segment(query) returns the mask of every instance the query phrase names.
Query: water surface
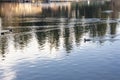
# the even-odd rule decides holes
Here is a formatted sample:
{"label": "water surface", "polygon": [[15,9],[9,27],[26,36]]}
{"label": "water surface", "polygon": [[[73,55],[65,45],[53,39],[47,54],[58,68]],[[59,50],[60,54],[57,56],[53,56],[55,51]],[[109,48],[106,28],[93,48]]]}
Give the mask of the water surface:
{"label": "water surface", "polygon": [[0,80],[116,80],[120,79],[120,50],[119,46],[120,44],[120,5],[119,7],[120,2],[117,0],[110,1],[106,1],[102,0],[103,1],[92,1],[70,2],[62,2],[40,3],[0,3],[0,33],[4,30],[13,30],[1,35],[0,36]]}

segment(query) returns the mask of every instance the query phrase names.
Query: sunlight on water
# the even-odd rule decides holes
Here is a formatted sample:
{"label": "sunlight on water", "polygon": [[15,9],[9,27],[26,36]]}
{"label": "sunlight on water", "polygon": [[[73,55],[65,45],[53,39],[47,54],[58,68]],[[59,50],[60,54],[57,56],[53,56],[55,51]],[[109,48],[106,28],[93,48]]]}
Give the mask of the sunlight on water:
{"label": "sunlight on water", "polygon": [[120,43],[120,15],[119,2],[118,0],[104,1],[88,1],[84,1],[76,2],[60,2],[38,3],[12,3],[1,2],[0,5],[0,80],[58,80],[114,80],[119,79],[120,70],[119,65],[120,67],[119,59],[120,61],[120,51],[119,47]]}

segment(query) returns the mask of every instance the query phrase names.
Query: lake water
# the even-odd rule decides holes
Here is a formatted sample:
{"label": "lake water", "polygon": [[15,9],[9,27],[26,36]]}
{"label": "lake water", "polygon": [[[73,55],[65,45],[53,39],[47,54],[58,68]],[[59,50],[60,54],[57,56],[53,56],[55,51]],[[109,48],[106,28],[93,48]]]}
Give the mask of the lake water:
{"label": "lake water", "polygon": [[[0,30],[1,34],[0,35],[0,80],[119,80],[120,78],[120,20],[120,4],[119,0],[107,1],[102,0],[98,1],[91,1],[69,2],[61,2],[39,3],[0,3]],[[1,33],[5,31],[7,33]]]}

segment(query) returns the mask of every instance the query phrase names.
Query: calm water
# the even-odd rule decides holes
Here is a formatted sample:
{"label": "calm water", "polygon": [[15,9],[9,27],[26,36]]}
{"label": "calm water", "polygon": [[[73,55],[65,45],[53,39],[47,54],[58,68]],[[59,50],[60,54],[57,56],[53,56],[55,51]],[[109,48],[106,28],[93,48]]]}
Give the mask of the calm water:
{"label": "calm water", "polygon": [[34,3],[33,4],[27,3],[0,3],[0,32],[12,29],[12,32],[9,31],[3,35],[2,33],[0,36],[0,80],[119,80],[120,78],[120,20],[120,4],[119,0],[107,1],[91,1],[71,2],[44,3],[40,4]]}

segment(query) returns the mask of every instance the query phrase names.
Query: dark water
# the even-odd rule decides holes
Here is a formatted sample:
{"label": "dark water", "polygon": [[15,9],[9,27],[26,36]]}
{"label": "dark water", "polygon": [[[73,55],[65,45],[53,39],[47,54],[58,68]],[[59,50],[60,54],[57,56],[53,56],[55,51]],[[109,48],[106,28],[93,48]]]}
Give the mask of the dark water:
{"label": "dark water", "polygon": [[[6,31],[6,33],[0,35],[0,80],[119,80],[120,78],[120,33],[120,4],[119,0],[107,1],[88,1],[74,2],[40,3],[42,4],[36,3],[31,4],[29,3],[0,3],[0,32]],[[8,31],[12,29],[12,32]]]}

